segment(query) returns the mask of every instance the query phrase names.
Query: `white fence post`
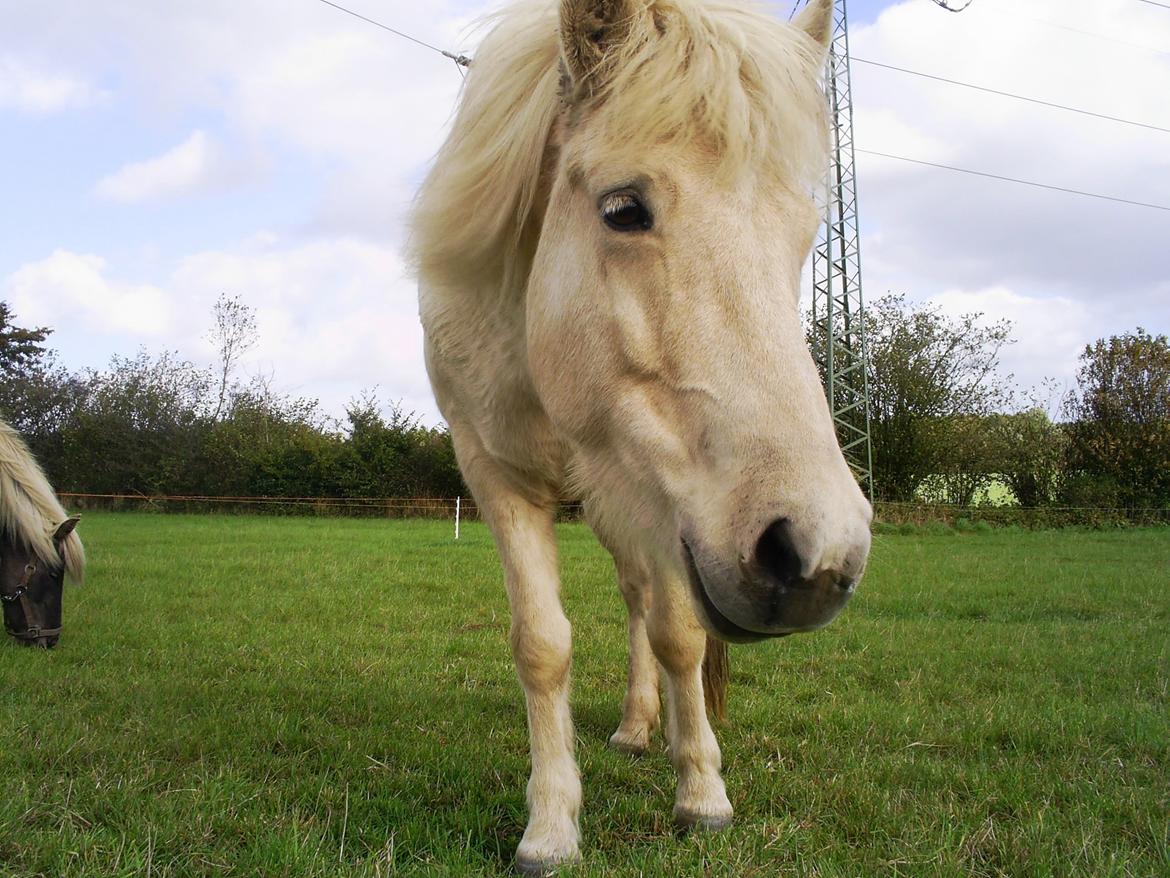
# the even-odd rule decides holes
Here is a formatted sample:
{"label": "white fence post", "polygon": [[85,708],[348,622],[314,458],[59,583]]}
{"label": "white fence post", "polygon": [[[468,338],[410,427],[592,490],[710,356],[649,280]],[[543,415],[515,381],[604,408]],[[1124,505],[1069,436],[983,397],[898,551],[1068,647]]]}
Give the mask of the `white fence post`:
{"label": "white fence post", "polygon": [[455,540],[459,540],[460,523],[461,497],[457,497],[456,501],[455,520]]}

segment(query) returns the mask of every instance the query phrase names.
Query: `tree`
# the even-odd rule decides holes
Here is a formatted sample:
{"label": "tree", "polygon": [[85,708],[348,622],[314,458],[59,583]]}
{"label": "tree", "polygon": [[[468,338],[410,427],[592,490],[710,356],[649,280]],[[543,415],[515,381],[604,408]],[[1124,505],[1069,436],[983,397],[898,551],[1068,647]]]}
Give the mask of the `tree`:
{"label": "tree", "polygon": [[931,498],[957,506],[971,506],[979,490],[987,486],[997,473],[997,458],[988,427],[989,418],[985,416],[962,414],[948,417],[931,418],[921,425],[920,433],[934,460],[934,470],[929,481],[936,490]]}
{"label": "tree", "polygon": [[242,302],[238,296],[229,296],[225,293],[220,295],[213,308],[214,325],[207,338],[215,345],[219,355],[218,380],[218,399],[212,418],[213,422],[219,420],[227,402],[229,383],[240,358],[257,343],[257,328],[253,309]]}
{"label": "tree", "polygon": [[0,417],[21,433],[37,457],[44,460],[49,456],[59,453],[61,432],[76,409],[85,392],[85,381],[57,365],[49,354],[43,362],[18,374],[0,377]]}
{"label": "tree", "polygon": [[46,327],[28,329],[15,326],[13,313],[7,303],[0,301],[0,416],[21,433],[37,456],[44,460],[59,452],[59,429],[73,407],[80,392],[80,382],[57,364],[53,352],[43,344],[53,331]]}
{"label": "tree", "polygon": [[0,305],[0,415],[24,435],[60,490],[111,494],[325,496],[452,496],[466,493],[456,464],[450,435],[445,428],[428,428],[399,405],[383,406],[367,392],[349,406],[349,435],[311,399],[288,397],[274,390],[270,377],[256,376],[245,385],[232,378],[241,356],[256,343],[256,325],[252,310],[237,298],[221,296],[214,308],[215,324],[208,337],[216,346],[220,362],[213,368],[198,367],[171,352],[112,358],[108,368],[72,374],[57,364],[43,343],[51,330],[16,328],[7,304]]}
{"label": "tree", "polygon": [[1062,486],[1069,434],[1059,425],[1054,423],[1042,408],[1035,406],[1024,411],[1010,414],[995,414],[985,419],[985,428],[995,472],[1009,487],[1020,505],[1029,508],[1047,505],[1056,500]]}
{"label": "tree", "polygon": [[[943,314],[936,306],[909,304],[904,295],[890,295],[873,301],[866,310],[865,325],[871,380],[871,427],[876,491],[887,500],[912,501],[923,481],[931,475],[956,468],[954,458],[963,440],[944,427],[949,418],[986,415],[1007,404],[1012,392],[997,372],[1000,350],[1010,342],[1011,322],[1005,319],[985,325],[981,314],[973,313],[954,318]],[[967,496],[975,491],[967,484],[958,492]]]}
{"label": "tree", "polygon": [[338,462],[340,441],[314,399],[288,397],[274,391],[271,376],[255,375],[247,385],[230,387],[222,416],[210,424],[203,452],[202,492],[235,495],[336,496],[342,494]]}
{"label": "tree", "polygon": [[18,327],[13,323],[14,315],[7,302],[0,301],[0,378],[6,378],[29,371],[39,365],[48,354],[43,344],[52,330],[45,327],[30,329]]}
{"label": "tree", "polygon": [[384,416],[384,408],[373,392],[366,391],[348,405],[350,468],[350,493],[357,496],[448,497],[467,493],[458,469],[449,432],[444,428],[426,428],[415,414],[406,410],[398,403],[390,403]]}
{"label": "tree", "polygon": [[59,480],[61,489],[105,493],[201,493],[197,467],[207,422],[207,395],[211,374],[167,351],[153,356],[142,349],[134,358],[112,357],[108,370],[87,372],[76,404],[62,430],[62,456]]}
{"label": "tree", "polygon": [[1085,348],[1081,356],[1077,387],[1066,399],[1065,412],[1070,422],[1069,467],[1072,473],[1068,489],[1069,501],[1094,505],[1163,506],[1170,504],[1170,343],[1165,335],[1153,336],[1140,327],[1134,332],[1099,340]]}

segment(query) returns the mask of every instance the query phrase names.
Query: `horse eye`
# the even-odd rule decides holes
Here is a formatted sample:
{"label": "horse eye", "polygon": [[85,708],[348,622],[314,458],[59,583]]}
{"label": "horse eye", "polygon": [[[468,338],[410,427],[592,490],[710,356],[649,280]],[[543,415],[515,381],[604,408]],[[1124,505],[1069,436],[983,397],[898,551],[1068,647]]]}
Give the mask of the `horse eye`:
{"label": "horse eye", "polygon": [[633,193],[626,191],[619,191],[604,196],[601,202],[601,214],[607,225],[614,230],[623,232],[651,229],[653,222],[651,214]]}

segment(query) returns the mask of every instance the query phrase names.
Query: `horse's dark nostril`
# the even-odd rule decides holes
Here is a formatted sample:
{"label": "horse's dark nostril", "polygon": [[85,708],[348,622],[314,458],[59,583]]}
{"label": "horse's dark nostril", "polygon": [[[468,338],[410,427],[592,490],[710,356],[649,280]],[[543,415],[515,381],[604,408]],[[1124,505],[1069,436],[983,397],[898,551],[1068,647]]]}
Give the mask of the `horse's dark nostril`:
{"label": "horse's dark nostril", "polygon": [[781,586],[796,585],[800,583],[803,563],[794,545],[790,522],[786,519],[782,518],[775,521],[766,528],[756,544],[755,553],[755,564],[767,575]]}

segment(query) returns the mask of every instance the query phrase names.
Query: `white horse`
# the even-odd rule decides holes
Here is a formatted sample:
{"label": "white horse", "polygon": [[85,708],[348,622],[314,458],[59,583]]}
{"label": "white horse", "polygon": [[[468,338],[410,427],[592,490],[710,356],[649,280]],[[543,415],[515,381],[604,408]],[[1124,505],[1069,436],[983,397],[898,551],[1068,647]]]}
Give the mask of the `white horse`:
{"label": "white horse", "polygon": [[80,519],[67,516],[38,464],[17,432],[0,420],[0,604],[7,634],[27,646],[54,647],[58,641],[61,629],[63,579],[66,573],[77,582],[84,574],[85,557],[82,544],[74,529]]}
{"label": "white horse", "polygon": [[789,25],[750,3],[725,0],[543,0],[522,0],[502,12],[474,60],[453,128],[420,192],[411,224],[428,370],[465,476],[493,533],[503,563],[512,615],[511,644],[527,704],[532,767],[528,787],[529,821],[516,855],[520,871],[539,872],[578,857],[581,792],[569,706],[570,628],[559,598],[554,507],[566,493],[584,497],[592,525],[615,559],[630,618],[630,682],[613,745],[640,751],[658,720],[657,662],[665,670],[668,750],[679,775],[674,815],[680,825],[719,828],[732,816],[700,684],[705,630],[724,640],[745,641],[815,629],[828,623],[846,603],[868,557],[871,511],[842,456],[798,314],[799,278],[819,221],[809,193],[824,177],[826,121],[820,79],[831,31],[832,0],[815,0]]}

